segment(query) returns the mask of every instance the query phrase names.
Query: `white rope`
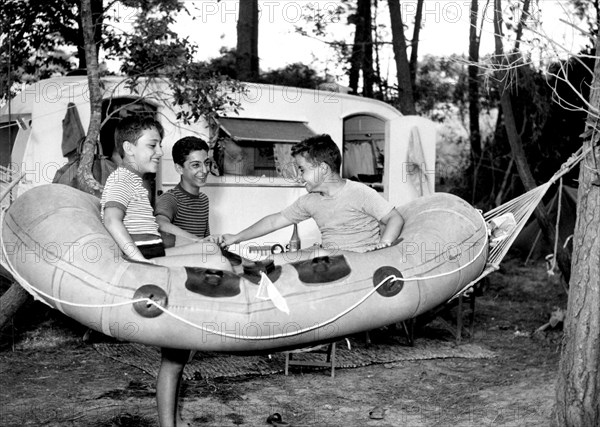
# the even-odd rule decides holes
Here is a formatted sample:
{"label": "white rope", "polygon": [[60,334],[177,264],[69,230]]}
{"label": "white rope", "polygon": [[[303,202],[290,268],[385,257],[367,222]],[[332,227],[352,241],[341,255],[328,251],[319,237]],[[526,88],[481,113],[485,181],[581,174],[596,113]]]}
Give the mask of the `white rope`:
{"label": "white rope", "polygon": [[2,201],[11,191],[20,181],[26,174],[26,173],[27,172],[23,171],[19,174],[19,176],[9,183],[9,184],[0,195],[0,201]]}
{"label": "white rope", "polygon": [[574,154],[572,154],[569,158],[554,175],[549,181],[551,183],[555,182],[567,173],[583,159],[589,153],[594,149],[594,146],[591,146],[584,150],[582,145]]}
{"label": "white rope", "polygon": [[556,267],[557,261],[558,242],[560,237],[559,232],[560,219],[561,215],[562,205],[562,196],[563,182],[561,176],[559,185],[558,198],[557,213],[555,227],[555,232],[554,245],[551,265],[547,271],[548,275],[555,275],[554,271]]}

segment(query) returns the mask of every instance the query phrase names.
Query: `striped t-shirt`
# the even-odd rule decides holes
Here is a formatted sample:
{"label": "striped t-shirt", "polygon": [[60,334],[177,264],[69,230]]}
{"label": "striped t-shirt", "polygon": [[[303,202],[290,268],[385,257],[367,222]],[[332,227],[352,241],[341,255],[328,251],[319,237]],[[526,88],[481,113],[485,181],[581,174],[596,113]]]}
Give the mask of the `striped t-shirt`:
{"label": "striped t-shirt", "polygon": [[169,219],[172,224],[200,238],[204,238],[210,235],[209,218],[209,200],[207,195],[201,192],[196,196],[184,190],[179,183],[177,186],[161,195],[158,199],[156,204],[155,215],[162,215]]}
{"label": "striped t-shirt", "polygon": [[143,186],[143,182],[141,177],[135,173],[123,167],[119,167],[113,172],[109,176],[105,184],[101,199],[101,214],[103,222],[104,220],[104,209],[108,207],[116,207],[122,210],[125,214],[123,221],[125,227],[136,243],[161,237],[158,228],[158,224],[155,219],[150,201],[148,195],[148,190]]}

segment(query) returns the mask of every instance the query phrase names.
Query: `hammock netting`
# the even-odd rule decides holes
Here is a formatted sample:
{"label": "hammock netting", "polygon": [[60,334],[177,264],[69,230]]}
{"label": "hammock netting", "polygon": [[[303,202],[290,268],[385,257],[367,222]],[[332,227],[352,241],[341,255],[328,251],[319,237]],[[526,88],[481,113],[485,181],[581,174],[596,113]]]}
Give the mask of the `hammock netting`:
{"label": "hammock netting", "polygon": [[[451,300],[463,294],[483,278],[498,269],[501,262],[509,250],[511,246],[546,193],[551,186],[575,166],[591,151],[592,146],[585,150],[581,148],[568,159],[549,181],[485,213],[483,216],[488,226],[488,231],[490,234],[490,249],[486,266],[483,272],[475,279],[464,287],[451,298]],[[498,236],[494,236],[494,232],[496,225],[494,221],[501,218],[510,218],[511,229],[504,229],[502,235]]]}

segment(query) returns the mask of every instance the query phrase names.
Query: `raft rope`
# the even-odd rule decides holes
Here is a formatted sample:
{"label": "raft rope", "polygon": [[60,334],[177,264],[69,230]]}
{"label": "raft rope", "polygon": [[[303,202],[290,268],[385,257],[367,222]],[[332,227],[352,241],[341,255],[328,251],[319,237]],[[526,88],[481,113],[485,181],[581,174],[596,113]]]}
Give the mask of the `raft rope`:
{"label": "raft rope", "polygon": [[561,176],[560,181],[558,195],[557,212],[556,216],[555,229],[555,239],[552,257],[551,262],[547,271],[547,274],[551,276],[555,274],[554,271],[556,267],[557,263],[557,258],[559,235],[560,227],[559,229],[562,206],[562,193],[563,187],[562,178]]}
{"label": "raft rope", "polygon": [[23,179],[27,172],[23,171],[19,174],[19,175],[8,184],[4,190],[0,195],[0,201],[4,200],[10,193],[15,186]]}
{"label": "raft rope", "polygon": [[[306,333],[333,323],[359,306],[382,286],[389,281],[393,283],[399,281],[406,282],[433,279],[452,274],[465,268],[476,260],[485,248],[481,248],[478,254],[467,263],[451,271],[430,276],[414,277],[407,278],[390,275],[381,280],[376,286],[354,304],[331,318],[315,325],[292,332],[283,333],[267,336],[251,336],[226,333],[207,328],[189,321],[174,313],[149,298],[143,298],[111,304],[83,304],[66,301],[54,297],[34,288],[21,276],[16,272],[6,255],[2,233],[0,233],[0,243],[2,247],[2,259],[7,263],[8,269],[18,282],[35,297],[41,295],[60,304],[86,308],[104,308],[115,307],[142,302],[156,307],[168,315],[188,325],[205,332],[229,338],[242,339],[253,341],[274,339],[294,336]],[[508,212],[515,215],[516,225],[505,239],[499,242],[489,253],[487,266],[478,277],[466,285],[449,300],[451,300],[460,296],[480,280],[498,269],[501,261],[550,186],[568,172],[590,152],[593,147],[589,147],[584,151],[582,146],[569,159],[553,177],[546,183],[488,212],[481,217],[485,227],[493,219]],[[2,211],[1,220],[3,225],[4,210]]]}

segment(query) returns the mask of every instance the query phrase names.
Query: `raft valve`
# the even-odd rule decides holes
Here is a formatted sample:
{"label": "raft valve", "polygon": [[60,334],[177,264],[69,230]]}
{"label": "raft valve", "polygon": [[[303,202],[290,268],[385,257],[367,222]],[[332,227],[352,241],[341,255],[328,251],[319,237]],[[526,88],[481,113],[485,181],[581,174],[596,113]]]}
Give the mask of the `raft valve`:
{"label": "raft valve", "polygon": [[[138,301],[133,304],[133,307],[137,313],[143,317],[152,318],[159,316],[163,311],[155,305],[166,308],[168,303],[168,297],[165,291],[161,287],[154,285],[148,284],[142,286],[135,291],[133,298],[134,300],[147,299],[142,301]],[[148,299],[153,301],[155,304],[148,302]]]}

